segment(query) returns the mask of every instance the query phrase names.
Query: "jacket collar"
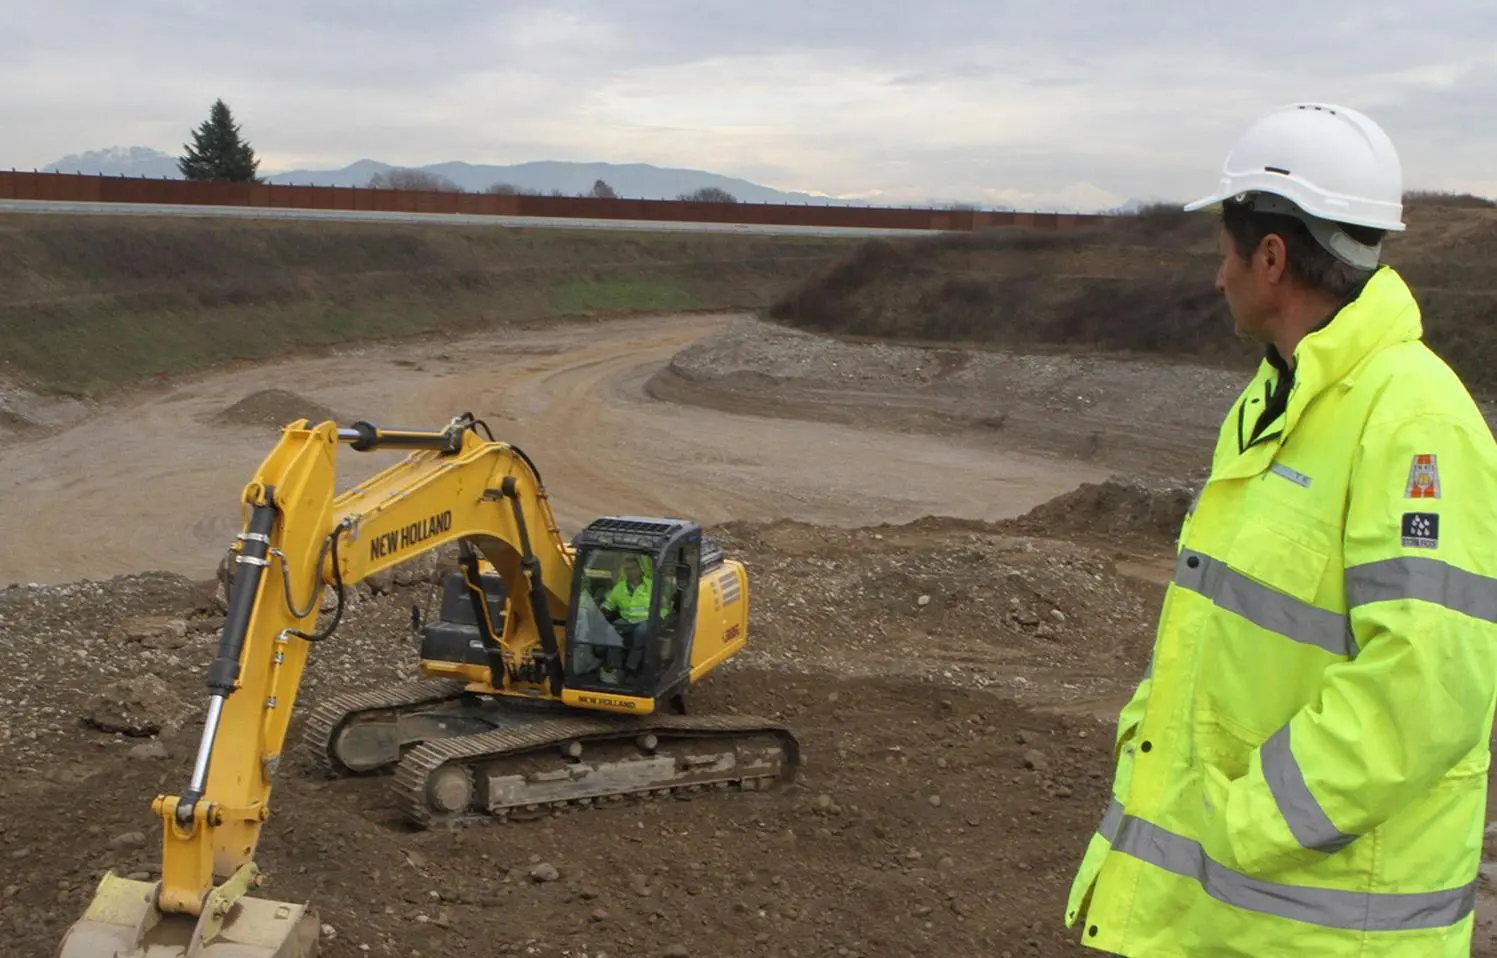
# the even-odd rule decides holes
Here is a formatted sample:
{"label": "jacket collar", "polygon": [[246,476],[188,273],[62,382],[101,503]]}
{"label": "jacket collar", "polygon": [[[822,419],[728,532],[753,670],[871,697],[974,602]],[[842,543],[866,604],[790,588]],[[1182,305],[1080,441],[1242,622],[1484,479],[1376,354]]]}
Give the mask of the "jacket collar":
{"label": "jacket collar", "polygon": [[[1284,432],[1291,430],[1305,407],[1326,389],[1335,384],[1350,385],[1360,367],[1375,354],[1392,345],[1420,339],[1423,331],[1421,313],[1412,293],[1402,278],[1392,267],[1382,266],[1373,274],[1354,298],[1301,340],[1295,349],[1294,384],[1284,416]],[[1265,358],[1263,372],[1276,371],[1284,365],[1271,345],[1271,358]]]}
{"label": "jacket collar", "polygon": [[1300,341],[1294,352],[1296,379],[1306,394],[1313,394],[1334,383],[1350,377],[1371,356],[1392,345],[1420,339],[1423,333],[1421,312],[1408,286],[1392,267],[1382,266],[1372,275],[1355,298]]}
{"label": "jacket collar", "polygon": [[[1221,478],[1250,474],[1265,468],[1311,402],[1332,386],[1350,387],[1359,369],[1374,355],[1392,345],[1422,338],[1422,323],[1419,308],[1405,282],[1391,267],[1381,266],[1353,298],[1302,339],[1294,351],[1295,364],[1292,371],[1273,346],[1268,346],[1255,376],[1232,412],[1229,428],[1235,432],[1233,446],[1238,452],[1231,463],[1222,465]],[[1249,407],[1256,396],[1266,403],[1274,392],[1273,385],[1287,381],[1290,392],[1282,411],[1260,433],[1260,438],[1250,444],[1246,438],[1254,426]]]}

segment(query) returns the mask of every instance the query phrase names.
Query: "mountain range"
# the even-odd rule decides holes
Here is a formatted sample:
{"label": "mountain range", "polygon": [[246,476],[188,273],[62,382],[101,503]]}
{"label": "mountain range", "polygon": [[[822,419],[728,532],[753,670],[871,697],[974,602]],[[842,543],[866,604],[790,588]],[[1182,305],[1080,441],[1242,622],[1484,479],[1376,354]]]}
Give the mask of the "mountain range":
{"label": "mountain range", "polygon": [[[742,202],[868,206],[867,202],[778,190],[738,178],[700,170],[662,167],[643,163],[537,161],[513,165],[484,165],[455,161],[410,168],[445,177],[464,190],[477,193],[501,182],[524,190],[559,191],[571,196],[590,191],[597,180],[604,180],[621,198],[674,199],[683,194],[710,187],[724,190]],[[66,156],[47,166],[43,171],[174,179],[180,179],[176,158],[158,150],[139,146],[110,148]],[[362,159],[337,170],[293,170],[264,176],[268,183],[346,187],[365,187],[376,173],[402,168],[371,159]]]}
{"label": "mountain range", "polygon": [[[539,161],[510,165],[485,165],[451,161],[411,168],[445,177],[462,189],[476,193],[502,183],[524,190],[575,195],[590,192],[596,180],[604,180],[621,198],[670,199],[705,188],[723,189],[741,202],[803,204],[865,207],[875,205],[866,201],[779,190],[743,179],[701,170],[664,167],[642,163]],[[180,179],[176,157],[152,148],[136,146],[101,149],[66,156],[47,166],[44,171],[119,176]],[[376,173],[404,168],[366,158],[336,170],[293,170],[264,176],[269,183],[348,187],[365,187]],[[933,198],[927,202],[897,205],[950,207],[954,200]],[[1119,208],[1126,213],[1146,205],[1150,200],[1130,199]],[[986,210],[1006,210],[1010,207],[983,205]]]}

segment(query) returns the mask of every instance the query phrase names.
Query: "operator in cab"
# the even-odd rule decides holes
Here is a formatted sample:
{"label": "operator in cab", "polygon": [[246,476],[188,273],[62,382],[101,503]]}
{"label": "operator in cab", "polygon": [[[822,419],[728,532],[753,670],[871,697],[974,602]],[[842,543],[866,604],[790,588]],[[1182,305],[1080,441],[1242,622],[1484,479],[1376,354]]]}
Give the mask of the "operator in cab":
{"label": "operator in cab", "polygon": [[617,681],[617,670],[621,667],[634,672],[642,664],[645,648],[644,630],[649,616],[654,577],[646,572],[639,557],[631,555],[623,560],[621,577],[608,592],[600,606],[604,615],[624,639],[623,649],[612,648],[608,651],[606,664],[600,674],[604,681]]}

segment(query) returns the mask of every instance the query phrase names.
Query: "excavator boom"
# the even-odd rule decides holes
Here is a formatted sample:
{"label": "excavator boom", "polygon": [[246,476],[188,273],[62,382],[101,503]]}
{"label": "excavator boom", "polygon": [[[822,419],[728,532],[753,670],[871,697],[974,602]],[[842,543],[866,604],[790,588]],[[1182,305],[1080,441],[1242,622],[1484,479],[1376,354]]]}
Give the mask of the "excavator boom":
{"label": "excavator boom", "polygon": [[[515,809],[699,787],[762,789],[788,777],[798,761],[798,746],[789,730],[751,718],[656,714],[659,701],[680,702],[683,690],[743,647],[747,584],[742,565],[703,548],[695,524],[652,520],[600,520],[584,548],[582,567],[557,527],[537,469],[521,450],[478,434],[481,424],[466,413],[435,432],[390,431],[366,424],[292,422],[244,490],[225,624],[206,676],[208,699],[203,732],[186,788],[151,803],[162,829],[162,875],[154,884],[105,875],[88,910],[59,946],[58,958],[307,958],[316,953],[319,919],[311,905],[265,900],[249,894],[265,880],[254,859],[309,650],[337,630],[353,583],[450,543],[461,543],[464,584],[478,613],[468,649],[423,655],[423,671],[441,677],[401,688],[352,692],[324,703],[308,717],[308,740],[333,771],[392,772],[401,806],[417,825],[484,815],[502,818]],[[599,562],[648,564],[657,576],[649,617],[617,630],[604,621]],[[335,494],[337,452],[343,444],[359,452],[403,448],[405,458],[342,494]],[[614,663],[628,658],[635,684],[599,685]],[[330,621],[317,628],[327,587],[336,593]],[[486,600],[489,579],[504,597],[498,615]]]}

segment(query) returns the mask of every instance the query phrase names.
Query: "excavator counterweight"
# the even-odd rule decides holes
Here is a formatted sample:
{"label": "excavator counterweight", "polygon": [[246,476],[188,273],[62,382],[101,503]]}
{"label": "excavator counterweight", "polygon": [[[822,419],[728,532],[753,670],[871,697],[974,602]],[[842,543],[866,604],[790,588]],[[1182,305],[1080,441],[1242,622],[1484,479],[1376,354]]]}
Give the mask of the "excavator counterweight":
{"label": "excavator counterweight", "polygon": [[[488,426],[464,413],[439,431],[391,431],[369,424],[291,423],[243,492],[244,527],[233,547],[226,620],[206,676],[208,709],[188,785],[180,795],[158,795],[150,807],[161,825],[162,877],[153,883],[105,875],[89,907],[58,948],[58,958],[311,958],[317,953],[319,918],[311,904],[273,901],[251,894],[264,882],[254,857],[309,651],[336,633],[353,583],[456,542],[460,566],[444,578],[441,614],[423,626],[417,613],[423,679],[388,687],[351,689],[315,705],[306,717],[304,742],[327,774],[388,776],[396,806],[416,825],[517,820],[555,809],[702,791],[762,791],[794,776],[800,745],[789,728],[751,716],[686,715],[685,693],[747,642],[747,571],[686,518],[600,517],[567,543],[555,521],[538,469],[518,447],[478,435]],[[405,450],[404,459],[341,494],[335,494],[337,452],[344,444],[356,451]],[[328,587],[336,600],[326,625],[319,618]]]}

